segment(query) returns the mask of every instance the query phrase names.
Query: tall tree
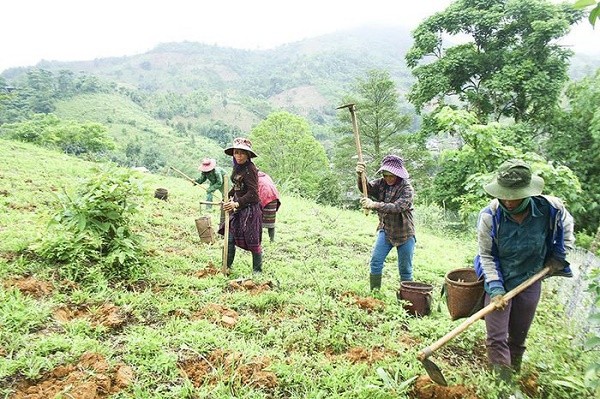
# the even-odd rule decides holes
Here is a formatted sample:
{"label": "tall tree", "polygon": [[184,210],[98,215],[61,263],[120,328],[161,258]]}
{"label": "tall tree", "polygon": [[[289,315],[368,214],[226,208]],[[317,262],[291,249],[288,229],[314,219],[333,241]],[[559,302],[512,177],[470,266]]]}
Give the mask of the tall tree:
{"label": "tall tree", "polygon": [[[344,96],[344,102],[355,104],[357,121],[363,158],[368,164],[378,165],[383,157],[391,153],[406,157],[408,152],[414,153],[414,149],[409,142],[409,135],[408,131],[412,123],[412,117],[401,112],[399,102],[399,94],[395,84],[387,71],[375,70],[368,70],[365,77],[358,77],[352,87],[352,91]],[[357,153],[350,113],[342,109],[338,114],[340,125],[334,128],[339,138],[333,152],[333,158],[336,170],[342,172],[339,181],[344,192],[355,192],[355,176],[353,171],[357,161],[356,157]],[[373,172],[373,166],[367,170]]]}
{"label": "tall tree", "polygon": [[[347,101],[356,104],[356,115],[360,129],[361,146],[365,158],[378,162],[393,149],[397,148],[398,144],[397,139],[410,128],[412,120],[410,115],[402,115],[399,106],[399,95],[395,85],[388,71],[368,70],[365,77],[358,77],[352,88],[353,92],[346,97]],[[345,123],[345,143],[351,143],[354,149],[353,133],[348,112],[344,112],[340,117]]]}
{"label": "tall tree", "polygon": [[[584,14],[566,4],[554,4],[544,0],[456,0],[446,10],[435,14],[423,21],[413,33],[414,43],[406,55],[406,61],[417,80],[409,92],[409,100],[419,112],[429,105],[439,106],[457,100],[468,110],[472,110],[483,124],[491,119],[497,121],[505,117],[512,118],[515,122],[546,121],[557,108],[560,92],[567,80],[568,59],[573,53],[554,43],[569,32],[570,26],[582,18]],[[463,43],[445,49],[443,41],[448,36]]]}
{"label": "tall tree", "polygon": [[329,173],[329,163],[324,148],[312,135],[308,123],[302,118],[286,112],[278,112],[270,115],[254,127],[250,136],[253,146],[259,156],[256,160],[257,166],[272,177],[277,182],[285,186],[286,190],[297,193],[309,198],[316,198],[321,188],[319,182]]}

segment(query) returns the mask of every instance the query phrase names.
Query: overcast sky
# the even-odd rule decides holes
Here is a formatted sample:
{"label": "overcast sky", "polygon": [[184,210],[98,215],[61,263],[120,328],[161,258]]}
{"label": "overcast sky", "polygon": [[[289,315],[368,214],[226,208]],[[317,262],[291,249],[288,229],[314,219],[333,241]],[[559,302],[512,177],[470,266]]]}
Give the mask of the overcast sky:
{"label": "overcast sky", "polygon": [[[160,43],[190,41],[247,49],[265,49],[319,35],[358,26],[378,24],[384,26],[406,25],[413,29],[424,18],[447,7],[451,0],[231,0],[6,0],[0,3],[0,72],[10,67],[31,66],[42,60],[57,61],[73,61],[144,53]],[[594,31],[587,20],[577,26],[564,44],[574,45],[577,53],[600,54],[600,26]]]}

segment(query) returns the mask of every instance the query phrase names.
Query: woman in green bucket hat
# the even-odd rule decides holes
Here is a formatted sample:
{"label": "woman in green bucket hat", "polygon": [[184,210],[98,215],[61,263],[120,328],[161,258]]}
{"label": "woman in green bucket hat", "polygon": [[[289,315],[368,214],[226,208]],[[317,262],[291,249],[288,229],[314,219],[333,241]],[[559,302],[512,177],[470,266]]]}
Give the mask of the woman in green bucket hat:
{"label": "woman in green bucket hat", "polygon": [[533,174],[530,165],[520,160],[510,160],[500,166],[492,181],[484,186],[484,190],[495,198],[480,212],[477,225],[478,233],[478,254],[475,259],[475,268],[479,277],[484,277],[485,299],[486,306],[491,302],[497,302],[501,308],[485,316],[487,336],[486,343],[488,359],[491,369],[501,381],[511,386],[513,374],[519,373],[525,348],[525,341],[534,317],[541,293],[541,280],[537,281],[510,300],[504,300],[503,295],[534,275],[546,266],[550,266],[552,275],[571,277],[572,273],[566,260],[567,251],[574,247],[573,219],[559,198],[541,194],[544,188],[544,179]]}

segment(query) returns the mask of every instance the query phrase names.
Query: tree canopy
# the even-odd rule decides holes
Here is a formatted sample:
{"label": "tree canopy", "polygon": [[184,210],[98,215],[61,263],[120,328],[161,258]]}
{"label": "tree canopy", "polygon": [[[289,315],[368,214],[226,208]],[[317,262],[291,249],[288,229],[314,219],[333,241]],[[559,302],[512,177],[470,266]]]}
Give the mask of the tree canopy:
{"label": "tree canopy", "polygon": [[[438,106],[458,101],[475,113],[481,122],[510,118],[517,122],[546,120],[557,107],[560,92],[568,78],[567,71],[569,58],[573,53],[554,42],[568,33],[571,26],[584,15],[565,4],[554,4],[544,0],[457,0],[442,12],[436,13],[422,22],[413,33],[414,43],[405,58],[418,82],[410,89],[409,100],[419,112],[429,105]],[[463,42],[448,48],[444,46],[444,39],[459,40]]]}
{"label": "tree canopy", "polygon": [[329,163],[323,147],[312,135],[308,124],[304,119],[286,112],[278,112],[270,115],[263,121],[253,128],[250,138],[253,144],[253,149],[260,155],[256,160],[257,166],[272,177],[275,181],[285,185],[286,189],[314,199],[320,189],[319,182],[329,170]]}

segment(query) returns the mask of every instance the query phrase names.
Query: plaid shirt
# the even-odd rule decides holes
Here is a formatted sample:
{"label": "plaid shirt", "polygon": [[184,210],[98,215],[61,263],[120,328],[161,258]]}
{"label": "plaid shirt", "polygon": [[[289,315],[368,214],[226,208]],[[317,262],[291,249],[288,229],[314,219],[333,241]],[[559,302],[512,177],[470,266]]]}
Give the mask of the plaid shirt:
{"label": "plaid shirt", "polygon": [[[398,177],[396,183],[392,186],[387,185],[383,178],[376,179],[367,183],[368,196],[376,202],[376,209],[378,213],[379,223],[377,227],[377,231],[384,230],[388,241],[395,246],[401,245],[415,235],[415,230],[413,214],[413,202],[414,190],[409,181]],[[358,183],[359,190],[362,192],[362,184],[359,176]]]}

